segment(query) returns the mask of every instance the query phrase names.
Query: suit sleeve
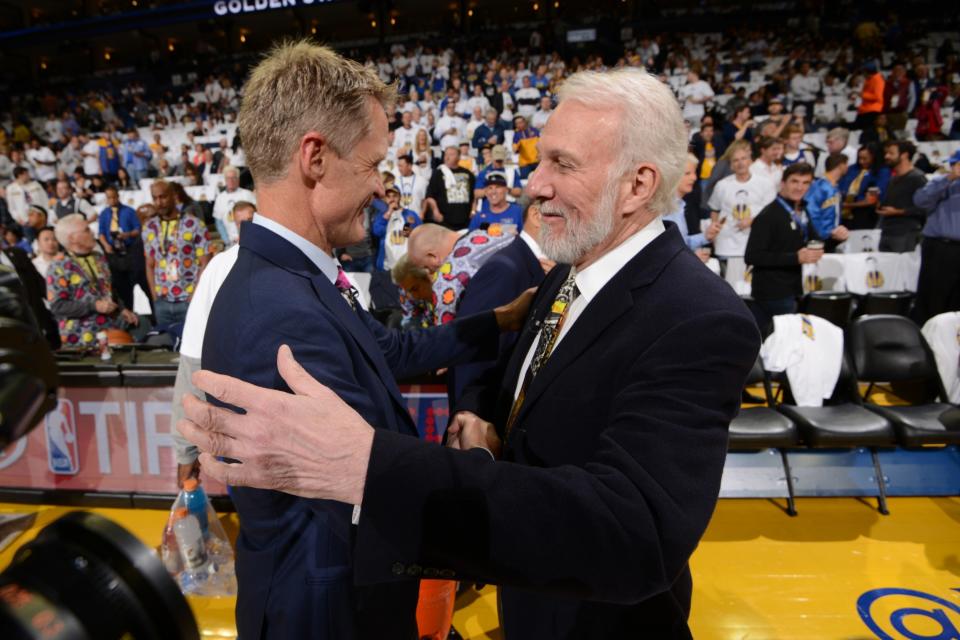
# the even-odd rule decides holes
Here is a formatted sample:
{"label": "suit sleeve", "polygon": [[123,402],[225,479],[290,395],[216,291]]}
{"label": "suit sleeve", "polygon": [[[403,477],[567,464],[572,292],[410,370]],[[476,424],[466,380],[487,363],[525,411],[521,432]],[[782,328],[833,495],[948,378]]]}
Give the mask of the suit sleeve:
{"label": "suit sleeve", "polygon": [[764,215],[762,211],[751,226],[749,239],[745,252],[745,262],[749,265],[765,267],[794,266],[798,264],[798,255],[794,252],[783,252],[773,251],[769,248],[776,245],[775,238],[777,222],[772,215]]}
{"label": "suit sleeve", "polygon": [[[625,376],[608,413],[597,418],[606,420],[593,455],[583,466],[534,467],[492,460],[483,452],[451,450],[377,431],[374,438],[355,550],[355,579],[360,585],[397,578],[411,565],[441,571],[441,577],[520,586],[558,595],[620,603],[635,603],[668,589],[688,561],[708,523],[717,498],[727,443],[727,427],[739,408],[740,389],[759,348],[756,328],[745,316],[723,311],[706,314],[679,324],[654,344]],[[702,354],[698,359],[677,358],[677,352]]]}

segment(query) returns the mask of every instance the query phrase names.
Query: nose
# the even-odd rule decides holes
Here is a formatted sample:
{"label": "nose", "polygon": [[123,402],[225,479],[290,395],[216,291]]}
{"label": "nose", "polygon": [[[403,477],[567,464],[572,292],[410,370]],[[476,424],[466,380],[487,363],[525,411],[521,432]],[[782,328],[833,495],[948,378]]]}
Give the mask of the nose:
{"label": "nose", "polygon": [[541,164],[533,172],[529,177],[525,190],[528,197],[535,199],[548,200],[554,196],[554,191],[552,186],[546,177],[546,173]]}

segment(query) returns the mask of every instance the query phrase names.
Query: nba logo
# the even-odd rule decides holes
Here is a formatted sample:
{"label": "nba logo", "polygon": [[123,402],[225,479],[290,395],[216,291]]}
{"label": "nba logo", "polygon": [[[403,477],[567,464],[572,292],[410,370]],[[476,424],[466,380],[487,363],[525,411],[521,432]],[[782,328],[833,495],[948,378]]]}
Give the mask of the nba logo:
{"label": "nba logo", "polygon": [[73,475],[78,473],[80,466],[75,414],[73,405],[68,399],[59,399],[57,408],[46,415],[45,422],[45,429],[48,457],[48,467],[52,473],[60,475]]}

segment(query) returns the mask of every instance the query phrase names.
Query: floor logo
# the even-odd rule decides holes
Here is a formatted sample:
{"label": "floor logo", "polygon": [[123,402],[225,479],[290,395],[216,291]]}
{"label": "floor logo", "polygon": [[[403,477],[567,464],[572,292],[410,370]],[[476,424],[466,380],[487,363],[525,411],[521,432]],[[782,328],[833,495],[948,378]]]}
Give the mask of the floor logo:
{"label": "floor logo", "polygon": [[865,592],[857,601],[858,614],[869,629],[881,640],[960,640],[960,604],[925,592],[900,588],[884,588]]}

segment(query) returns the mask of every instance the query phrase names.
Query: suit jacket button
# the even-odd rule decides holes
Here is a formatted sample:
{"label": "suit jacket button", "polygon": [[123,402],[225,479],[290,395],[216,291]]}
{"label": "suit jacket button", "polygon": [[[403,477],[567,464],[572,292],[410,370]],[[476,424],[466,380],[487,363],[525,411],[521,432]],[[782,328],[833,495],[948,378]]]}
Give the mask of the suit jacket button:
{"label": "suit jacket button", "polygon": [[398,562],[393,564],[392,569],[392,573],[395,575],[404,575],[406,567],[401,563]]}
{"label": "suit jacket button", "polygon": [[414,577],[418,577],[422,574],[422,569],[419,565],[413,564],[415,565],[410,565],[407,569],[407,575]]}
{"label": "suit jacket button", "polygon": [[455,572],[453,570],[445,569],[439,572],[440,577],[447,579],[453,578],[455,576]]}

